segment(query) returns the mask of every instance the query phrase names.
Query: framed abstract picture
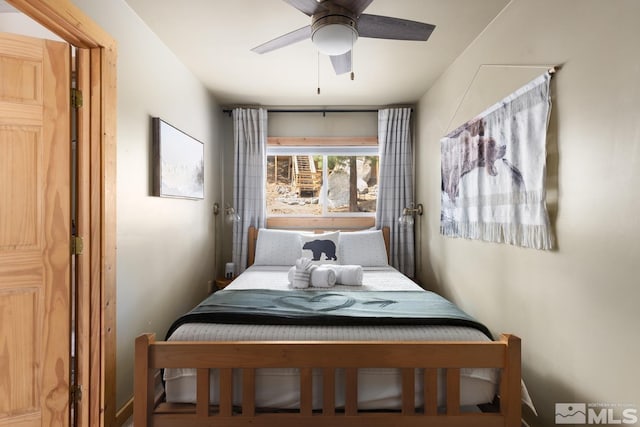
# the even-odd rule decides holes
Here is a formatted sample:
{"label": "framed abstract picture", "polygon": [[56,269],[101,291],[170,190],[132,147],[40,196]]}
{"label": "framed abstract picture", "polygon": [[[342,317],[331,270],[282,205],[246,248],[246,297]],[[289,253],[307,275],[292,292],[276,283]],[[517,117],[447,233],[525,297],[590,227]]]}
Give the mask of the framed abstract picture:
{"label": "framed abstract picture", "polygon": [[204,144],[157,117],[152,117],[153,163],[154,170],[153,195],[161,197],[169,197],[193,199],[204,199]]}

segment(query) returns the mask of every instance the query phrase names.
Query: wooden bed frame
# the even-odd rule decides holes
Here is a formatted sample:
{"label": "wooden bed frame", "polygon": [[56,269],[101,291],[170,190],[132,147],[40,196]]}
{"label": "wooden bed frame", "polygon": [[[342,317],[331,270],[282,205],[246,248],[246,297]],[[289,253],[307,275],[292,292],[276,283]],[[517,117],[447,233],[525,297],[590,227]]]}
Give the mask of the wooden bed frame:
{"label": "wooden bed frame", "polygon": [[[134,425],[163,427],[236,426],[321,427],[387,427],[434,426],[515,427],[521,425],[521,345],[519,337],[504,334],[494,342],[392,341],[253,341],[208,342],[156,341],[154,333],[138,336],[135,346],[134,403]],[[402,408],[396,411],[362,411],[357,408],[358,368],[400,368],[402,383]],[[256,381],[255,373],[257,368],[298,368],[300,372],[300,408],[294,411],[270,411],[257,408],[255,403]],[[461,368],[497,368],[501,370],[498,398],[492,412],[462,412],[460,406],[460,372]],[[158,398],[156,391],[158,370],[165,368],[195,368],[197,373],[196,404],[165,403],[162,395]],[[338,368],[345,369],[346,385],[344,407],[336,408],[335,375]],[[323,393],[321,409],[312,409],[313,369],[320,369]],[[210,405],[210,369],[219,369],[219,405]],[[242,371],[242,404],[239,408],[233,404],[233,370]],[[445,409],[437,406],[438,368],[446,371]],[[416,386],[415,369],[424,369],[423,381],[424,401],[416,407],[414,401]]]}

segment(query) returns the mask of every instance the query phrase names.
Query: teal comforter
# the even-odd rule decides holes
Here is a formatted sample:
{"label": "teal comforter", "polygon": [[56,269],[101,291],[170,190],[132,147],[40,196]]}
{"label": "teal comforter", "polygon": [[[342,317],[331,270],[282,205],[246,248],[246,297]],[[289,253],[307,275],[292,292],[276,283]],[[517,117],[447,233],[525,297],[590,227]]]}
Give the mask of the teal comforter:
{"label": "teal comforter", "polygon": [[381,292],[359,291],[305,290],[259,290],[222,290],[214,293],[189,312],[177,319],[170,328],[167,334],[167,339],[181,324],[190,323],[261,324],[268,325],[440,325],[472,327],[481,331],[491,338],[491,334],[487,328],[449,301],[433,292],[425,291],[387,291]]}

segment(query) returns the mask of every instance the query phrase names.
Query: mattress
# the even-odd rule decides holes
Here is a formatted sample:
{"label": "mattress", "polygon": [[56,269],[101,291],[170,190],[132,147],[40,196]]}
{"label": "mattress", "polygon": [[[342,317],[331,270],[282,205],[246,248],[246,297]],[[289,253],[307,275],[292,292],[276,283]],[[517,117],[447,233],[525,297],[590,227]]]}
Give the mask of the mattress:
{"label": "mattress", "polygon": [[[488,337],[477,329],[460,326],[423,325],[329,326],[311,326],[189,323],[182,325],[167,339],[173,341],[297,340],[329,340],[396,341],[409,340],[464,341],[490,341]],[[363,410],[374,409],[397,409],[401,407],[401,396],[402,386],[398,369],[358,369],[358,407]],[[288,369],[256,369],[256,406],[266,408],[294,409],[298,407],[299,391],[298,370]],[[466,406],[491,402],[496,394],[498,382],[498,371],[491,369],[470,368],[461,370],[461,405]],[[418,285],[391,267],[364,268],[363,286],[336,286],[332,289],[354,291],[411,291],[422,290]],[[230,290],[273,289],[284,290],[289,289],[287,274],[289,267],[265,266],[251,266],[225,289]],[[194,369],[166,369],[164,375],[167,402],[195,403],[196,379]],[[313,408],[320,408],[322,401],[321,370],[314,370]],[[344,380],[343,372],[338,370],[336,374],[336,404],[339,408],[345,402],[341,384]],[[233,403],[238,406],[241,402],[241,373],[234,369],[234,390]],[[219,400],[217,370],[212,370],[210,397],[212,405]],[[416,407],[423,401],[422,380],[422,370],[416,368]],[[444,372],[440,372],[438,399],[439,406],[444,404],[445,389]]]}
{"label": "mattress", "polygon": [[[422,290],[421,287],[393,267],[363,267],[363,281],[361,286],[334,285],[331,290],[359,291],[411,291]],[[285,290],[291,289],[287,276],[290,266],[254,266],[248,268],[224,289],[242,290],[257,289]],[[309,290],[318,288],[307,288]]]}

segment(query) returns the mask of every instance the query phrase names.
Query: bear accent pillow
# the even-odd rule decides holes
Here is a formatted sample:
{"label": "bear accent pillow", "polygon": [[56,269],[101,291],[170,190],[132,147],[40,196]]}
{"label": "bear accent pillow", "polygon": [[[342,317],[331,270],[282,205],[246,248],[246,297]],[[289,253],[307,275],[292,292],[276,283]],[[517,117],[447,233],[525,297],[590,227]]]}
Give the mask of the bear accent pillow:
{"label": "bear accent pillow", "polygon": [[283,265],[294,266],[296,260],[301,257],[300,239],[301,233],[294,231],[267,229],[261,228],[259,231],[256,246],[255,258],[254,265]]}
{"label": "bear accent pillow", "polygon": [[348,265],[360,265],[364,267],[377,267],[388,266],[388,259],[383,235],[381,230],[373,230],[369,231],[345,232],[340,233],[338,255],[341,264]]}
{"label": "bear accent pillow", "polygon": [[330,233],[307,235],[300,235],[301,249],[301,256],[311,259],[313,264],[339,264],[340,262],[337,254],[339,238],[339,232]]}

